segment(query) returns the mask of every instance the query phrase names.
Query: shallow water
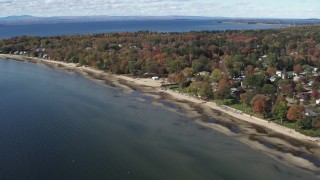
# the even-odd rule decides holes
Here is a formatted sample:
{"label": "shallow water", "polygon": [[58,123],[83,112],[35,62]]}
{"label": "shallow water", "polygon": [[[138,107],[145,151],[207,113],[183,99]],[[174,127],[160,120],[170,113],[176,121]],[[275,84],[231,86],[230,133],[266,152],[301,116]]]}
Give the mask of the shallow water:
{"label": "shallow water", "polygon": [[9,60],[0,60],[0,180],[11,179],[112,179],[234,179],[315,179],[314,175],[299,169],[285,165],[223,134],[196,124],[192,119],[157,106],[152,105],[150,101],[139,101],[143,96],[138,93],[128,94],[122,93],[121,89],[108,86],[91,81],[76,73],[69,73],[48,68],[43,65]]}

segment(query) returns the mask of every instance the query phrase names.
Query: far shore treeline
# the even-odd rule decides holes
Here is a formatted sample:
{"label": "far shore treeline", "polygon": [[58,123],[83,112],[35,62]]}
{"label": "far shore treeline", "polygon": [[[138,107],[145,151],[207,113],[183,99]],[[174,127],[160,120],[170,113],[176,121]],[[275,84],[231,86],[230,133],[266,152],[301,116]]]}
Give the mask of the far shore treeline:
{"label": "far shore treeline", "polygon": [[0,40],[0,53],[23,55],[86,65],[117,74],[131,74],[137,76],[142,76],[148,74],[167,77],[169,82],[177,83],[175,89],[206,99],[214,99],[218,102],[230,105],[247,113],[251,113],[296,129],[306,134],[314,136],[320,136],[320,109],[317,105],[320,101],[319,89],[320,85],[319,69],[320,65],[320,25],[301,26],[279,29],[235,31],[210,31],[179,33],[135,32],[99,34],[89,35],[77,35],[46,37],[26,36]]}

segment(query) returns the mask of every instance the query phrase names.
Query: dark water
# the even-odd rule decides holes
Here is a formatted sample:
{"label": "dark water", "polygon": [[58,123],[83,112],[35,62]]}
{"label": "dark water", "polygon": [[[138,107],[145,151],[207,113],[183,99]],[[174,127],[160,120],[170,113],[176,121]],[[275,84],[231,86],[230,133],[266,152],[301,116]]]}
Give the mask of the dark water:
{"label": "dark water", "polygon": [[0,26],[0,39],[8,38],[16,36],[28,35],[43,36],[65,35],[74,34],[93,34],[97,33],[118,32],[133,32],[142,31],[149,30],[147,31],[166,32],[187,32],[191,31],[214,30],[236,30],[257,29],[261,29],[278,28],[284,26],[282,25],[251,24],[222,23],[218,23],[212,20],[143,20],[137,21],[118,21],[96,22],[91,22],[83,23],[85,22],[71,23],[43,24],[22,25]]}
{"label": "dark water", "polygon": [[121,90],[97,83],[87,79],[75,73],[68,73],[48,68],[43,65],[0,59],[0,179],[4,180],[67,179],[65,180],[80,179],[94,180],[99,179],[149,179],[169,180],[174,179],[192,180],[219,179],[314,179],[315,177],[308,173],[292,167],[287,166],[259,152],[253,150],[247,146],[233,139],[218,132],[200,127],[188,118],[165,109],[145,103],[140,102],[135,98],[142,97],[138,92],[134,95],[123,95]]}

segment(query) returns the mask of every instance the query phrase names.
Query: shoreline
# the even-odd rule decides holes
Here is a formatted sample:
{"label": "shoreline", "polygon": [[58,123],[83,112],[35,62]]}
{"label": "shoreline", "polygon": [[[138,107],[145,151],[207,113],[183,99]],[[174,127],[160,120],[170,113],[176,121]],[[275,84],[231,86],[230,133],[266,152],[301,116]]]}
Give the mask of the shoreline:
{"label": "shoreline", "polygon": [[[76,64],[38,58],[6,54],[0,54],[0,58],[7,59],[12,59],[20,61],[28,61],[36,63],[41,63],[53,68],[72,70],[97,80],[102,80],[107,84],[124,89],[124,93],[129,93],[137,89],[141,90],[146,95],[159,100],[164,100],[174,104],[186,111],[186,115],[196,119],[195,122],[201,126],[219,131],[229,136],[237,139],[255,149],[275,158],[280,156],[279,160],[289,165],[307,169],[316,172],[320,172],[320,167],[316,165],[320,163],[320,138],[316,137],[310,137],[302,134],[292,129],[258,118],[245,114],[241,114],[230,111],[219,106],[213,102],[209,102],[197,99],[193,97],[170,90],[161,89],[161,80],[156,81],[151,79],[135,78],[122,75],[115,75],[98,70],[91,67],[81,66],[78,67]],[[317,158],[316,163],[314,163],[306,158],[294,156],[297,152],[301,152],[309,154]],[[154,101],[153,105],[166,106],[158,102]],[[293,140],[299,140],[302,144],[295,145]],[[218,119],[218,121],[213,123],[207,119]],[[267,148],[269,143],[276,149]],[[279,151],[278,148],[283,149],[283,152],[271,152],[274,151]],[[232,127],[241,132],[233,132]],[[291,148],[289,153],[284,149]]]}

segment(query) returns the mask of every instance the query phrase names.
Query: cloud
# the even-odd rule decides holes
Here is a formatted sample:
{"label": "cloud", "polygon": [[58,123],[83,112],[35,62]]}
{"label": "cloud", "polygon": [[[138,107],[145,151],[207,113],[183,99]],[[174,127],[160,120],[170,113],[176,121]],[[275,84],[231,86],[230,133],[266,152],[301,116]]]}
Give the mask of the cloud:
{"label": "cloud", "polygon": [[141,3],[155,3],[164,2],[164,0],[140,0]]}
{"label": "cloud", "polygon": [[240,1],[242,2],[238,2],[234,5],[239,6],[247,6],[251,4],[253,4],[249,1]]}
{"label": "cloud", "polygon": [[12,2],[13,1],[5,0],[0,0],[0,4],[11,4]]}
{"label": "cloud", "polygon": [[0,16],[22,15],[47,16],[69,16],[98,15],[113,15],[117,16],[144,15],[175,15],[198,16],[214,16],[237,17],[276,17],[301,18],[316,17],[320,18],[320,14],[315,9],[320,9],[320,0],[300,0],[296,1],[288,0],[270,0],[266,3],[262,3],[265,1],[243,0],[200,0],[202,1],[196,0],[0,0]]}

